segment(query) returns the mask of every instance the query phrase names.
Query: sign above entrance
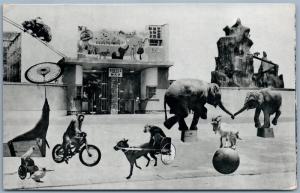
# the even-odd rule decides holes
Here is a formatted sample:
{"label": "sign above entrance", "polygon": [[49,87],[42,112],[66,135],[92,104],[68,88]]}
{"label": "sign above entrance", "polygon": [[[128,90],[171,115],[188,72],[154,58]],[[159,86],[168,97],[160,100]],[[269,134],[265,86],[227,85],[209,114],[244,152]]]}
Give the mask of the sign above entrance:
{"label": "sign above entrance", "polygon": [[121,68],[109,68],[109,72],[108,76],[111,77],[123,77],[123,69]]}

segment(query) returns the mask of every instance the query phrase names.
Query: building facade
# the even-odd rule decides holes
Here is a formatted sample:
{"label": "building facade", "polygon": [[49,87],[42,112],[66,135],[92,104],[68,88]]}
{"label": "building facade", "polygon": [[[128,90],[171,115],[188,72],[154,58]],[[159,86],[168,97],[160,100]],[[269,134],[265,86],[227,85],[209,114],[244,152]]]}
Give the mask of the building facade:
{"label": "building facade", "polygon": [[64,67],[62,82],[68,86],[67,92],[68,100],[68,114],[82,112],[96,114],[142,113],[163,108],[163,98],[164,90],[168,88],[169,84],[168,76],[169,68],[173,64],[169,61],[168,52],[169,41],[168,38],[168,25],[150,25],[142,32],[137,32],[111,31],[104,29],[97,31],[92,31],[84,26],[78,26],[79,38],[78,43],[77,58],[63,58],[60,62]]}
{"label": "building facade", "polygon": [[21,80],[21,33],[13,32],[3,32],[3,81],[12,82],[20,82]]}

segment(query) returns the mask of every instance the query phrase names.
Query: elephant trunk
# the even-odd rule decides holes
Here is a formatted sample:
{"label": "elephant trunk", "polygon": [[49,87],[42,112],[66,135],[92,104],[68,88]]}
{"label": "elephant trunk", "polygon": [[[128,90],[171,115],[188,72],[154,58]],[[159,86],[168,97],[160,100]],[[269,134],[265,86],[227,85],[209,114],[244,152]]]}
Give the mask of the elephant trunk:
{"label": "elephant trunk", "polygon": [[247,109],[247,106],[245,104],[239,111],[234,114],[234,116],[235,116],[241,113]]}
{"label": "elephant trunk", "polygon": [[222,102],[219,102],[218,106],[226,113],[231,116],[233,116],[232,113],[225,108]]}

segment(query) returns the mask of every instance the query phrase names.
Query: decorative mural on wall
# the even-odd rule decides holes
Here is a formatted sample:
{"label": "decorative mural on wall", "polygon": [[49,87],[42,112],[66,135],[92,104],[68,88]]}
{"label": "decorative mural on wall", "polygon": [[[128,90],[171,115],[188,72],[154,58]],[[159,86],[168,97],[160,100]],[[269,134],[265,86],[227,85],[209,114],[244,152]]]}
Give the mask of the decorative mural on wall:
{"label": "decorative mural on wall", "polygon": [[111,31],[104,29],[97,31],[90,31],[87,27],[83,26],[79,26],[78,30],[80,34],[80,39],[78,42],[78,57],[95,57],[101,59],[118,59],[141,60],[145,60],[147,59],[145,51],[145,47],[149,46],[149,32],[139,32],[134,31],[130,32],[125,32],[121,30],[119,31]]}

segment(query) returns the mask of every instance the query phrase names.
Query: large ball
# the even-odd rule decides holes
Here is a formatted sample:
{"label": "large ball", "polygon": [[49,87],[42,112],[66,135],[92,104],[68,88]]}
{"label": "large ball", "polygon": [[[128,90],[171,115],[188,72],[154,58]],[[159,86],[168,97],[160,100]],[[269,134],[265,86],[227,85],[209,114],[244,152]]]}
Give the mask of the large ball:
{"label": "large ball", "polygon": [[212,160],[214,168],[219,172],[223,174],[229,174],[234,172],[239,166],[240,161],[238,153],[234,150],[230,148],[219,148],[215,153]]}

